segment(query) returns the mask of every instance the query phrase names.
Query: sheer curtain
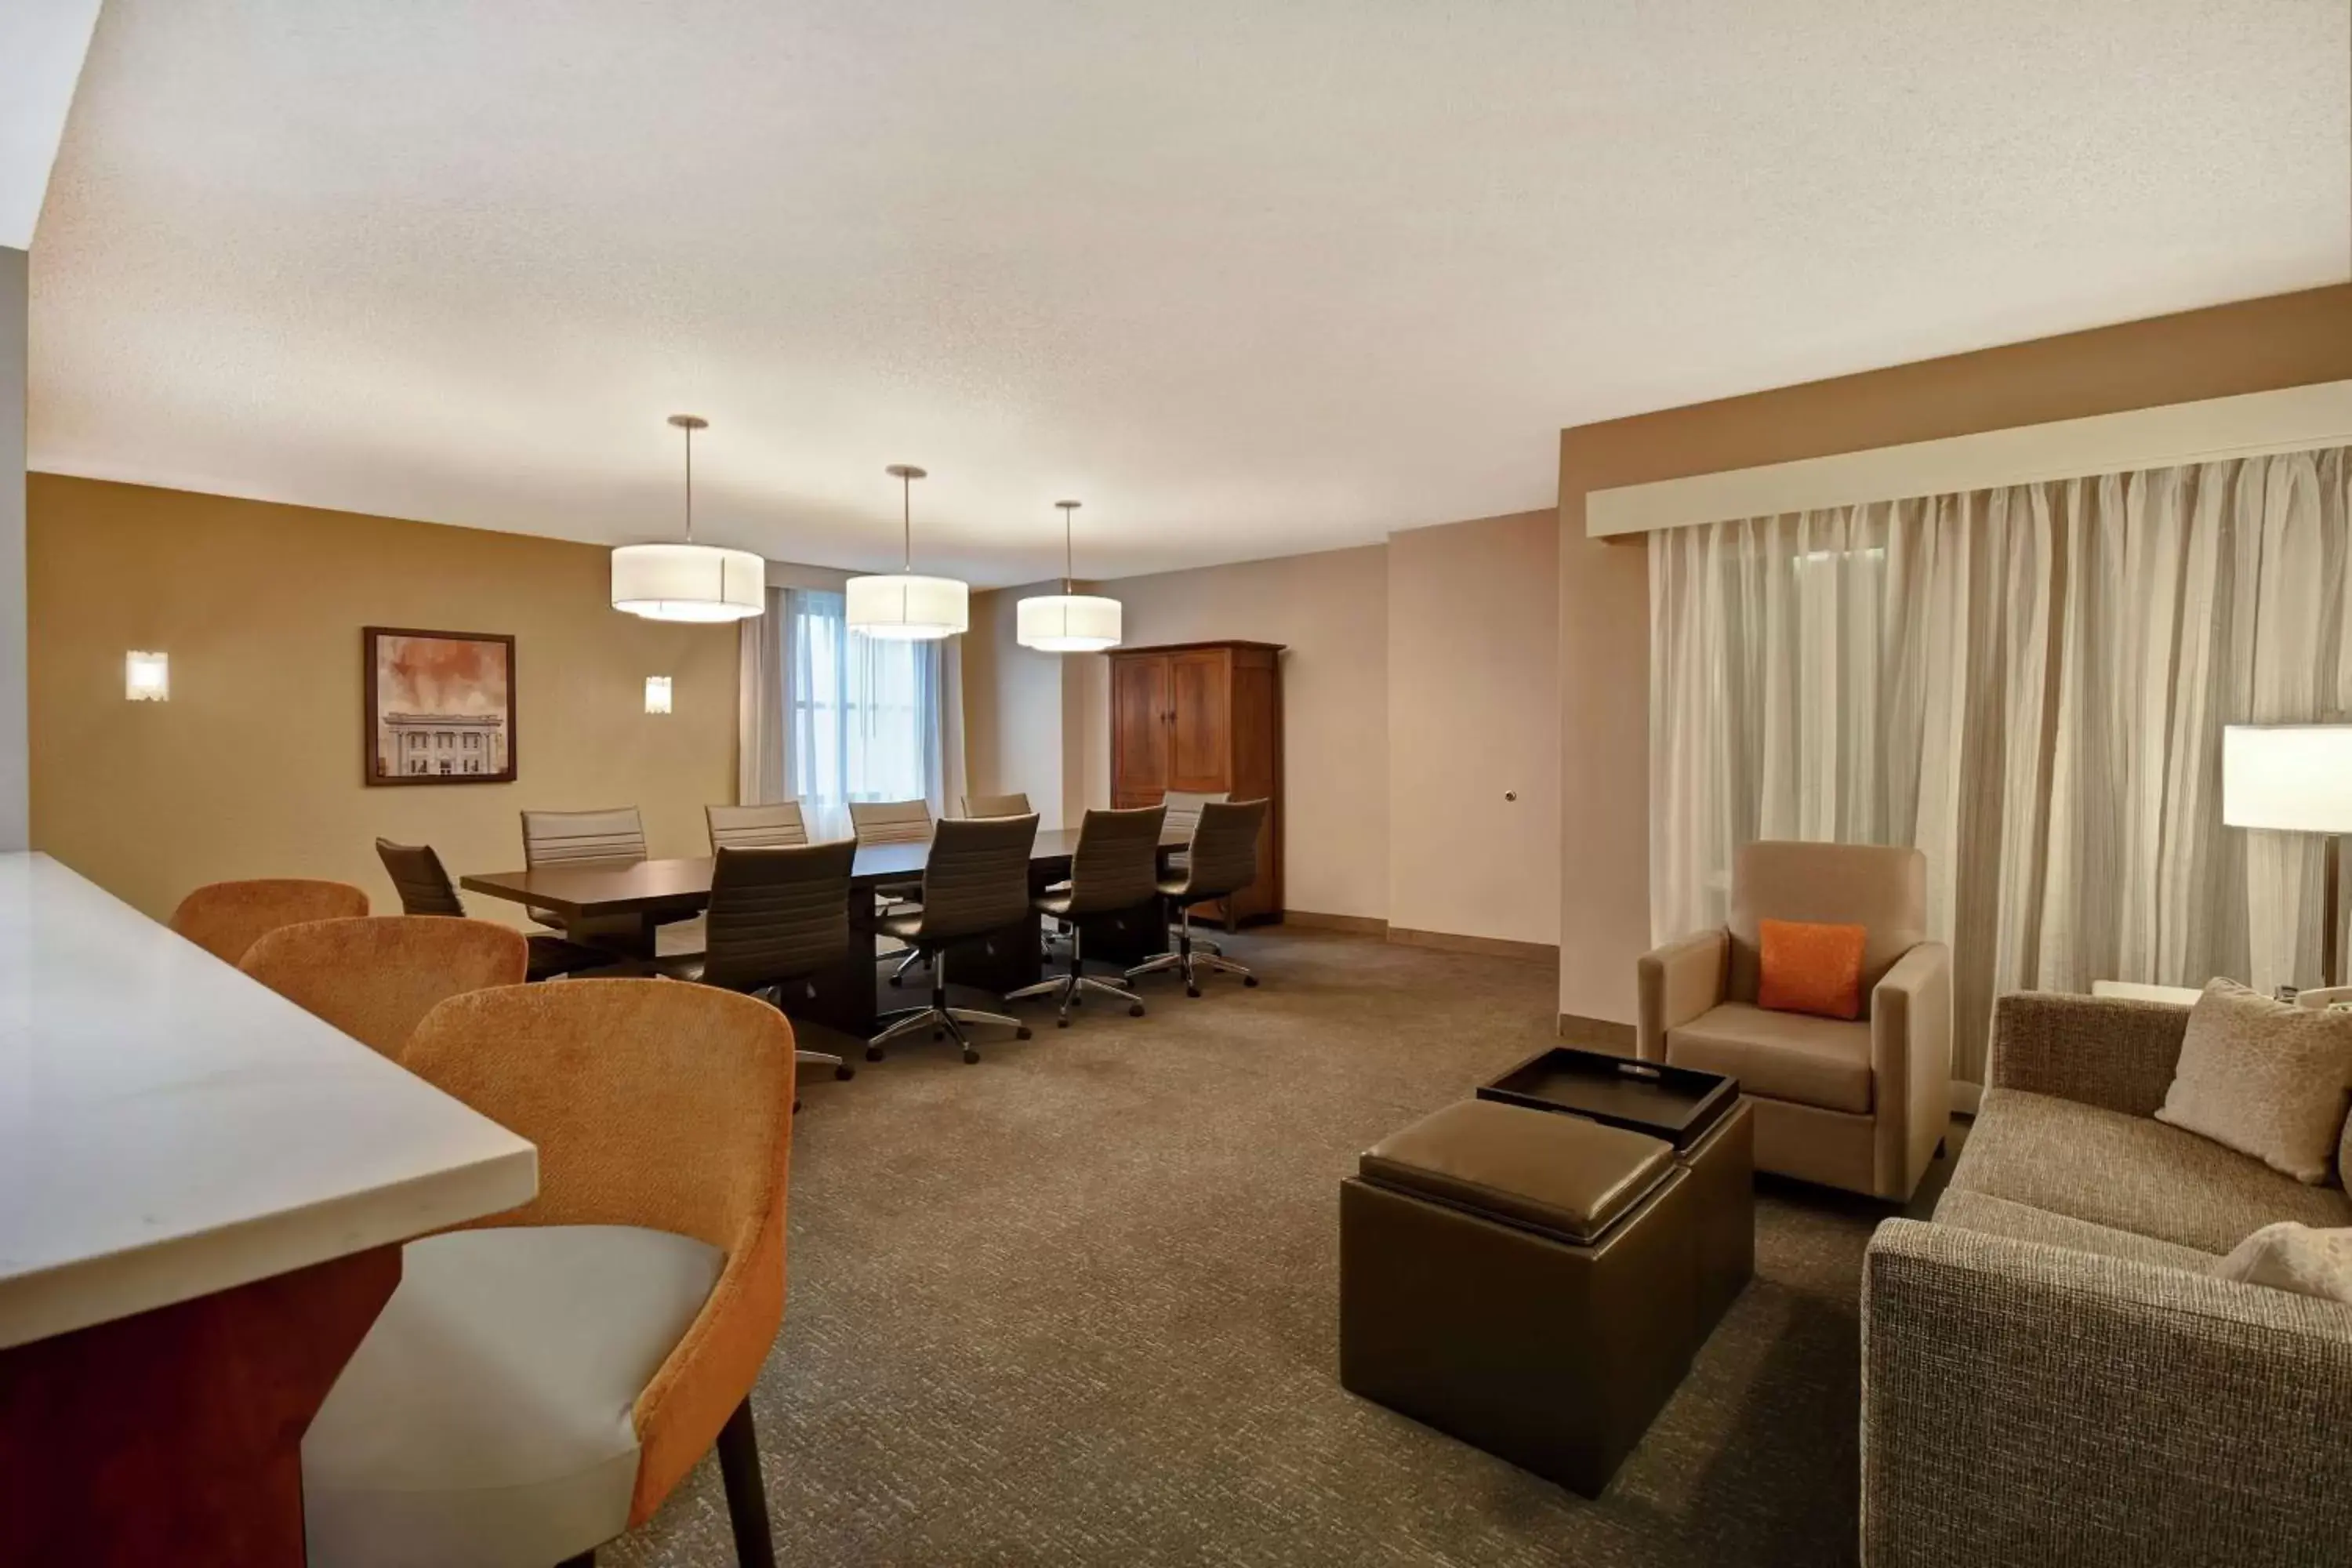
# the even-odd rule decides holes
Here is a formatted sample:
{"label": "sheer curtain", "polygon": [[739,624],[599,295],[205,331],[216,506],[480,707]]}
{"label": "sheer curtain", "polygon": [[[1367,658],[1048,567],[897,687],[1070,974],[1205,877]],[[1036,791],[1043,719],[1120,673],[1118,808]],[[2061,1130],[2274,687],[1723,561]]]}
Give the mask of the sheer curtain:
{"label": "sheer curtain", "polygon": [[893,642],[849,633],[841,593],[788,587],[772,592],[772,613],[744,626],[739,771],[744,801],[800,798],[814,838],[849,837],[848,803],[924,798],[941,816],[960,798],[963,785],[960,647],[955,637],[934,643]]}
{"label": "sheer curtain", "polygon": [[2082,991],[2099,977],[2192,985],[2225,973],[2262,987],[2316,976],[2318,840],[2223,828],[2220,804],[2220,731],[2225,722],[2338,720],[2352,699],[2352,603],[2347,585],[2347,451],[2333,448],[1663,531],[1650,536],[1653,937],[1662,941],[1724,920],[1733,847],[1760,837],[1916,844],[1929,860],[1928,929],[1956,952],[1957,1078],[1979,1083],[1991,999],[2021,987]]}

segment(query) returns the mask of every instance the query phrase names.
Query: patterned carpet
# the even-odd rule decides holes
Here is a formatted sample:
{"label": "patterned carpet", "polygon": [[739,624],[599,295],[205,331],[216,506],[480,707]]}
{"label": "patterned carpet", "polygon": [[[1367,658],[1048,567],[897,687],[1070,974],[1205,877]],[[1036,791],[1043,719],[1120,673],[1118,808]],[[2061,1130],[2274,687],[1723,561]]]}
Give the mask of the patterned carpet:
{"label": "patterned carpet", "polygon": [[[1605,1497],[1591,1503],[1340,1390],[1336,1380],[1336,1185],[1362,1147],[1549,1042],[1554,1005],[1549,967],[1297,931],[1235,940],[1232,953],[1265,977],[1259,990],[1213,979],[1197,1002],[1164,978],[1146,982],[1149,1016],[1092,1004],[1066,1033],[1037,1005],[1034,1039],[986,1046],[983,1064],[966,1068],[949,1046],[912,1045],[845,1084],[811,1070],[793,1152],[786,1326],[754,1399],[780,1563],[814,1564],[1832,1564],[1853,1561],[1856,1531],[1857,1286],[1864,1241],[1884,1208],[1786,1184],[1759,1192],[1759,1275]],[[598,1553],[604,1564],[719,1565],[735,1562],[715,1464],[708,1460],[646,1528]]]}

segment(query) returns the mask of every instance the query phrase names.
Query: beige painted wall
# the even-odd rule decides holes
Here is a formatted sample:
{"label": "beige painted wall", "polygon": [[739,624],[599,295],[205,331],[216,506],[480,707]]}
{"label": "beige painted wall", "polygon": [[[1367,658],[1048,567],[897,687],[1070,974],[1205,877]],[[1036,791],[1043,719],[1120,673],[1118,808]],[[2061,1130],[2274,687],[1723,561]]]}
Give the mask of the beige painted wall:
{"label": "beige painted wall", "polygon": [[1559,913],[1558,514],[1546,510],[1397,532],[1388,539],[1390,919],[1391,927],[1548,944],[1558,942]]}
{"label": "beige painted wall", "polygon": [[[1285,706],[1286,898],[1289,909],[1385,919],[1389,889],[1387,741],[1387,576],[1385,547],[1377,545],[1194,570],[1124,578],[1099,586],[1124,602],[1124,642],[1137,646],[1214,638],[1245,638],[1286,644],[1281,668]],[[1101,655],[1073,657],[1066,732],[1087,805],[1108,805],[1108,660]]]}
{"label": "beige painted wall", "polygon": [[[190,888],[212,879],[273,875],[335,877],[366,887],[380,911],[398,908],[372,848],[375,836],[435,844],[454,873],[520,865],[519,809],[639,805],[655,856],[707,853],[701,806],[733,799],[737,637],[734,627],[649,624],[609,609],[606,552],[576,543],[36,474],[31,480],[29,548],[33,842],[149,913],[163,918]],[[364,787],[361,628],[367,624],[508,633],[517,637],[519,782],[510,784]],[[123,655],[131,647],[170,654],[172,700],[160,705],[123,700]],[[643,713],[643,679],[652,673],[673,677],[675,712],[665,718]],[[514,906],[476,899],[476,913],[520,921]]]}
{"label": "beige painted wall", "polygon": [[1584,500],[1588,490],[2059,420],[2352,377],[2352,286],[2337,286],[2099,329],[1565,430],[1559,456],[1559,697],[1562,718],[1560,1011],[1623,1023],[1633,1019],[1633,963],[1648,943],[1647,559],[1642,543],[1606,544],[1585,538]]}
{"label": "beige painted wall", "polygon": [[1058,590],[1058,584],[974,592],[971,598],[971,629],[963,640],[968,792],[974,795],[1027,794],[1045,829],[1072,825],[1083,815],[1083,805],[1066,813],[1066,801],[1077,802],[1077,792],[1067,790],[1065,737],[1066,685],[1076,685],[1067,658],[1019,647],[1015,639],[1016,604],[1024,595]]}

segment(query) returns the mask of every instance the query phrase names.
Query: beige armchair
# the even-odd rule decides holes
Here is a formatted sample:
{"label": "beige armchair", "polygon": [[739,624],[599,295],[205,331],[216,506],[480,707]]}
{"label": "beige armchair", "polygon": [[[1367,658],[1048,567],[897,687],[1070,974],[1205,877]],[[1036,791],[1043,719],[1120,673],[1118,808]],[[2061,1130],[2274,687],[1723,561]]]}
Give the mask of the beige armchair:
{"label": "beige armchair", "polygon": [[[1754,1108],[1757,1165],[1760,1169],[1891,1200],[1908,1200],[1945,1136],[1950,1118],[1951,980],[1949,949],[1924,939],[1926,861],[1914,848],[1768,841],[1745,845],[1735,854],[1729,928],[1696,933],[1654,951],[1638,961],[1638,1057],[1733,1076]],[[1759,922],[1765,919],[1864,925],[1867,932],[1863,965],[1864,1015],[1853,1022],[1758,1008]]]}

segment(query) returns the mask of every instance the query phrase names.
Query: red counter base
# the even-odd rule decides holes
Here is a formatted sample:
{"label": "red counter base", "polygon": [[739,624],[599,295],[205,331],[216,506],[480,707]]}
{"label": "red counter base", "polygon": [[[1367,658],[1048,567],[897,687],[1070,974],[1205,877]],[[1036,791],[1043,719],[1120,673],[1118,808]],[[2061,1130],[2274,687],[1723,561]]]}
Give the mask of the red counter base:
{"label": "red counter base", "polygon": [[135,1316],[0,1351],[0,1563],[296,1568],[304,1562],[299,1442],[311,1419],[400,1279],[399,1247],[371,1250]]}

